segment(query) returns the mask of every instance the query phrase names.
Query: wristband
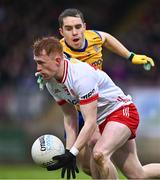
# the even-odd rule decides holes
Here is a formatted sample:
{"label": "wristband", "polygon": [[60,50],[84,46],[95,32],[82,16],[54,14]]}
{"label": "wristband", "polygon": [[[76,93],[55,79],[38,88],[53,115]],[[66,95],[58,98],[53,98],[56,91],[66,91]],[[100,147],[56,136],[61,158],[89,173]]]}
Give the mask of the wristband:
{"label": "wristband", "polygon": [[131,52],[129,58],[128,56],[128,60],[132,61],[133,56],[134,58],[135,53]]}
{"label": "wristband", "polygon": [[74,156],[78,155],[79,151],[76,147],[73,146],[70,150],[70,151]]}

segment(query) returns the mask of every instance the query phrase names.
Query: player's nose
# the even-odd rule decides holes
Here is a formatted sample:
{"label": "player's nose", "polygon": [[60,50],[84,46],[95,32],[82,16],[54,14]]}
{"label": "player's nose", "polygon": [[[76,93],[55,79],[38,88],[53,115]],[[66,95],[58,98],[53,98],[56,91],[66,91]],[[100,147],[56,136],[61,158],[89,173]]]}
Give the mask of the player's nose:
{"label": "player's nose", "polygon": [[41,70],[42,69],[40,64],[37,64],[37,72],[40,72]]}
{"label": "player's nose", "polygon": [[75,35],[77,34],[77,30],[74,28],[73,27],[72,34]]}

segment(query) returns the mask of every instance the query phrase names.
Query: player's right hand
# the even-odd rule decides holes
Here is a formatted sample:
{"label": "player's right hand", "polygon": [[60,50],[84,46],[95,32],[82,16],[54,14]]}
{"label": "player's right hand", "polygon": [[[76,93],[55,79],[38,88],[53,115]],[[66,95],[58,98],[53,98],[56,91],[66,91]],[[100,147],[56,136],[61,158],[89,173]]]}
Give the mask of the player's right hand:
{"label": "player's right hand", "polygon": [[76,173],[79,173],[79,171],[76,164],[76,156],[73,155],[70,151],[66,149],[65,152],[65,154],[59,155],[52,158],[54,160],[52,161],[56,161],[55,163],[48,166],[47,165],[47,170],[49,171],[56,170],[62,168],[61,175],[62,178],[66,177],[65,176],[66,171],[67,173],[67,179],[70,179],[72,177],[74,180],[76,177]]}

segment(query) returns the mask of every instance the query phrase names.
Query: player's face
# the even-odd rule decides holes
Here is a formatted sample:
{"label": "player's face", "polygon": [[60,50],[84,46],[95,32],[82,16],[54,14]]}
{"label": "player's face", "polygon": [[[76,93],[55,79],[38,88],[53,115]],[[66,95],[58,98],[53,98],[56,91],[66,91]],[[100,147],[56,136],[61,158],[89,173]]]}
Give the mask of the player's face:
{"label": "player's face", "polygon": [[86,28],[86,24],[81,21],[83,20],[79,17],[72,17],[68,16],[70,17],[65,17],[63,20],[63,24],[62,28],[59,29],[60,33],[64,38],[68,45],[75,49],[81,49],[83,47],[84,41],[85,40],[84,37],[84,32]]}
{"label": "player's face", "polygon": [[37,65],[37,73],[41,75],[42,75],[43,79],[45,80],[49,80],[54,77],[56,77],[59,71],[61,59],[59,58],[55,58],[55,57],[51,55],[49,56],[45,54],[41,54],[40,56],[35,56],[34,59],[36,61]]}

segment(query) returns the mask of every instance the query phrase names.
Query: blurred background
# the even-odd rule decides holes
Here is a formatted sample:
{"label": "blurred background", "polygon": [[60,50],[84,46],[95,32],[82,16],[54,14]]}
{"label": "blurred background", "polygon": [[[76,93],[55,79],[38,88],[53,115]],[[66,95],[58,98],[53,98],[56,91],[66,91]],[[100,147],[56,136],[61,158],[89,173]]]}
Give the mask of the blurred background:
{"label": "blurred background", "polygon": [[160,63],[159,59],[160,55],[160,0],[98,0],[87,1],[83,0],[79,1],[71,0],[66,1],[60,0],[41,0],[37,1],[19,0],[0,0],[0,165],[7,164],[18,164],[33,163],[30,154],[31,145],[38,136],[45,134],[55,134],[64,141],[63,136],[62,114],[59,107],[55,103],[53,99],[46,90],[40,92],[34,76],[36,66],[33,60],[32,49],[33,41],[39,37],[50,35],[55,35],[61,39],[58,30],[58,16],[65,8],[79,8],[84,14],[88,29],[98,30],[108,32],[118,39],[131,51],[136,53],[148,55],[154,59],[155,63],[155,67],[150,71],[145,71],[142,66],[133,65],[128,61],[113,54],[107,51],[103,51],[104,64],[103,68],[124,91],[127,94],[131,94],[140,114],[141,122],[139,127],[137,141],[138,153],[142,163],[155,162],[160,162],[160,102]]}

